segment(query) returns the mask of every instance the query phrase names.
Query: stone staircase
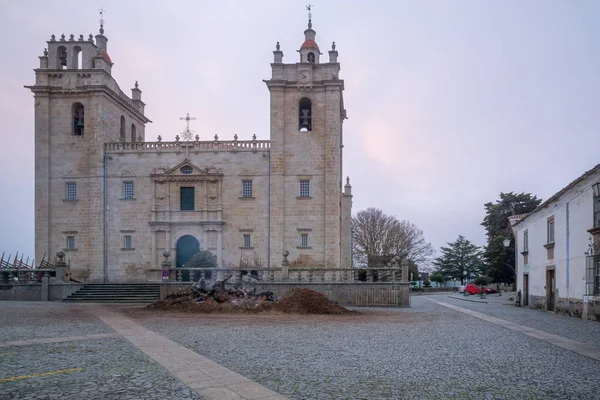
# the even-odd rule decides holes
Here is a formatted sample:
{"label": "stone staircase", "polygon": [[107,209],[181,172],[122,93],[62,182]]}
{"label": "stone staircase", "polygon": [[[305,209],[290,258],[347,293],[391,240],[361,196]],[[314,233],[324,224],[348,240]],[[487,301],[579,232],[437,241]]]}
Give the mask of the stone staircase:
{"label": "stone staircase", "polygon": [[81,289],[73,293],[63,300],[67,302],[107,303],[151,303],[160,299],[160,284],[148,283],[132,283],[130,284],[87,284]]}

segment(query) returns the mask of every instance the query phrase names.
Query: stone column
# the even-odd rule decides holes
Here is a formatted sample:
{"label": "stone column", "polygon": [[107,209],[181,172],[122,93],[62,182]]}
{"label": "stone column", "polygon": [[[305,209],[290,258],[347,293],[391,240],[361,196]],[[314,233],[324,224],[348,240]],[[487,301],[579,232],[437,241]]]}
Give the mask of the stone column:
{"label": "stone column", "polygon": [[223,232],[221,228],[218,232],[217,253],[217,263],[220,268],[224,267],[223,266],[223,242],[222,244]]}
{"label": "stone column", "polygon": [[402,275],[402,282],[408,282],[409,280],[409,267],[410,263],[408,259],[405,257],[402,261],[401,265]]}
{"label": "stone column", "polygon": [[289,254],[289,253],[286,249],[282,254],[284,258],[281,264],[282,268],[282,281],[287,281],[289,278],[289,262],[287,258]]}
{"label": "stone column", "polygon": [[48,301],[49,293],[49,279],[48,275],[44,273],[44,276],[42,277],[41,296],[41,301]]}
{"label": "stone column", "polygon": [[56,278],[58,282],[65,282],[66,280],[66,275],[67,265],[64,259],[65,254],[61,251],[56,254],[58,261],[57,261],[55,266],[56,272]]}
{"label": "stone column", "polygon": [[166,250],[170,251],[171,249],[171,234],[170,230],[168,230],[164,233],[166,233],[166,245],[164,250]]}
{"label": "stone column", "polygon": [[203,239],[202,250],[208,250],[208,231],[206,230],[204,230],[203,235]]}
{"label": "stone column", "polygon": [[152,231],[151,234],[152,235],[151,242],[151,265],[154,269],[157,264],[157,260],[156,253],[157,249],[156,248],[157,242],[156,235],[156,231]]}

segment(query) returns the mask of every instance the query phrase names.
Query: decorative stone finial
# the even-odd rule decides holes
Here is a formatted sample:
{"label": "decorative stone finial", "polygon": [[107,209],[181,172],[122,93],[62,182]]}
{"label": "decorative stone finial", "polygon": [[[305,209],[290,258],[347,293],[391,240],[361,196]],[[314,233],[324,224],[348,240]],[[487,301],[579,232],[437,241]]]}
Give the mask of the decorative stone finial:
{"label": "decorative stone finial", "polygon": [[78,39],[79,41],[83,41],[84,39],[83,34],[80,34]]}
{"label": "decorative stone finial", "polygon": [[214,140],[217,141],[218,140],[218,136],[216,133],[214,136]]}
{"label": "decorative stone finial", "polygon": [[52,34],[51,37],[51,41],[55,41],[55,39],[56,39],[54,34]]}
{"label": "decorative stone finial", "polygon": [[280,51],[280,44],[278,41],[276,44],[276,50],[279,51]]}
{"label": "decorative stone finial", "polygon": [[137,90],[138,87],[138,81],[135,81],[135,85],[134,85]]}
{"label": "decorative stone finial", "polygon": [[65,34],[62,34],[60,39],[61,41],[65,41]]}
{"label": "decorative stone finial", "polygon": [[43,51],[44,56],[48,56],[48,52],[47,48],[44,48],[44,53]]}
{"label": "decorative stone finial", "polygon": [[336,47],[335,41],[333,42],[332,43],[332,50],[335,51]]}
{"label": "decorative stone finial", "polygon": [[92,42],[93,40],[93,36],[90,32],[88,39],[88,41]]}
{"label": "decorative stone finial", "polygon": [[160,136],[159,134],[157,139],[159,143],[160,141],[161,143],[162,139],[161,134]]}
{"label": "decorative stone finial", "polygon": [[252,136],[253,140],[256,140],[256,134],[252,134],[254,135]]}
{"label": "decorative stone finial", "polygon": [[349,185],[350,184],[349,179],[349,178],[347,175],[346,181],[346,185]]}
{"label": "decorative stone finial", "polygon": [[178,136],[177,134],[175,138],[178,143],[180,140],[179,134]]}
{"label": "decorative stone finial", "polygon": [[171,266],[171,262],[169,259],[170,255],[170,251],[168,250],[166,250],[162,252],[164,259],[161,265],[164,268],[162,269],[167,269]]}
{"label": "decorative stone finial", "polygon": [[195,138],[196,141],[199,141],[199,135],[196,135]]}
{"label": "decorative stone finial", "polygon": [[234,140],[237,141],[238,139],[238,135],[236,134],[234,134]]}
{"label": "decorative stone finial", "polygon": [[69,41],[74,41],[74,34],[70,34]]}
{"label": "decorative stone finial", "polygon": [[104,34],[103,24],[104,26],[103,14],[105,10],[101,7],[98,11],[100,15],[100,34],[104,35],[102,34]]}
{"label": "decorative stone finial", "polygon": [[63,262],[63,260],[65,256],[64,252],[60,251],[56,253],[56,255],[58,259],[59,262]]}
{"label": "decorative stone finial", "polygon": [[284,258],[281,264],[284,267],[289,266],[289,260],[287,258],[289,255],[289,251],[285,250],[282,254]]}

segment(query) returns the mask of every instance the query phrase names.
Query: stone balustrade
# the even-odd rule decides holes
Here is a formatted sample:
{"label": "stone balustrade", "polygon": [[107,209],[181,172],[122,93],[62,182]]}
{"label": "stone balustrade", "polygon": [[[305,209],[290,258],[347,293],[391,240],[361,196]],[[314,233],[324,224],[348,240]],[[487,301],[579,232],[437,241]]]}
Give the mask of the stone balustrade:
{"label": "stone balustrade", "polygon": [[28,283],[39,282],[41,281],[43,277],[56,277],[56,269],[33,269],[11,268],[4,268],[0,270],[0,284]]}
{"label": "stone balustrade", "polygon": [[195,152],[218,151],[228,151],[232,152],[241,151],[258,151],[270,149],[270,140],[253,140],[247,141],[233,140],[219,141],[221,140],[205,141],[197,141],[177,141],[165,142],[161,141],[153,142],[119,142],[105,143],[105,152],[108,154],[148,152]]}
{"label": "stone balustrade", "polygon": [[[283,282],[290,283],[360,283],[387,282],[408,282],[402,279],[402,269],[394,268],[362,269],[351,268],[336,269],[292,268],[288,270],[279,267],[268,269],[224,269],[220,268],[214,269],[190,268],[167,268],[170,272],[169,282],[193,282],[203,280],[221,280],[231,275],[227,283],[234,283],[248,281],[253,281],[275,283]],[[149,279],[153,281],[160,281],[162,269],[151,269]]]}

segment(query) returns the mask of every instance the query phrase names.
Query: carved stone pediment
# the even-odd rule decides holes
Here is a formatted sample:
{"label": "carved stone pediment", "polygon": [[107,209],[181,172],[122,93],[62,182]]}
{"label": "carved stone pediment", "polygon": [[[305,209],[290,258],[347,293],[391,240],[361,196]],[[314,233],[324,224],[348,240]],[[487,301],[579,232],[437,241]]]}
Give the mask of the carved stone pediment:
{"label": "carved stone pediment", "polygon": [[203,169],[193,164],[187,158],[184,161],[170,168],[156,168],[151,175],[154,180],[159,181],[200,181],[202,180],[217,181],[221,180],[222,176],[221,171],[214,167],[207,167]]}

